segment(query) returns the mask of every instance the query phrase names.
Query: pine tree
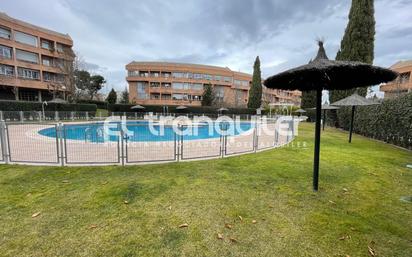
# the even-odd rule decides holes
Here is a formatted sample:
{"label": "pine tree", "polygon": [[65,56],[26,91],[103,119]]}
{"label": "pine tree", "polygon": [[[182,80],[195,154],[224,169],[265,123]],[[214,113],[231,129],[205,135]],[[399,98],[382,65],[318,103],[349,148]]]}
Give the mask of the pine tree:
{"label": "pine tree", "polygon": [[117,95],[116,91],[112,88],[112,89],[109,93],[106,99],[106,101],[110,104],[115,104],[117,101]]}
{"label": "pine tree", "polygon": [[262,91],[261,76],[260,63],[259,56],[257,56],[254,64],[254,68],[251,87],[249,91],[248,108],[252,108],[256,109],[261,107],[262,97]]}
{"label": "pine tree", "polygon": [[[374,42],[375,30],[374,7],[374,0],[352,0],[352,3],[349,15],[349,21],[345,30],[345,33],[341,42],[340,50],[337,53],[336,60],[353,61],[357,61],[372,64],[374,57]],[[356,89],[350,90],[336,90],[330,92],[331,103],[351,95]],[[367,88],[359,88],[357,92],[361,95],[366,96]]]}
{"label": "pine tree", "polygon": [[202,96],[202,100],[201,102],[202,106],[212,106],[213,103],[215,99],[213,89],[211,84],[207,84],[204,88],[204,91]]}

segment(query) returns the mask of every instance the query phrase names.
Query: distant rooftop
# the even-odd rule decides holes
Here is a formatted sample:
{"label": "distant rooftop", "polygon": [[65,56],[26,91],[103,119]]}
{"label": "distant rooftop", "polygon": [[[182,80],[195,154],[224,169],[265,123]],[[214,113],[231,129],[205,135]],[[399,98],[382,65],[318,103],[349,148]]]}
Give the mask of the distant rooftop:
{"label": "distant rooftop", "polygon": [[406,60],[404,61],[399,61],[394,64],[390,67],[392,69],[401,68],[409,66],[412,66],[412,60]]}
{"label": "distant rooftop", "polygon": [[34,25],[24,21],[13,18],[9,16],[5,13],[4,12],[0,12],[0,19],[6,20],[17,24],[22,26],[27,27],[46,33],[61,37],[71,40],[72,40],[70,36],[67,34],[60,33],[55,31],[51,30],[41,27]]}
{"label": "distant rooftop", "polygon": [[164,67],[167,66],[176,66],[192,68],[194,67],[201,68],[206,68],[210,69],[219,70],[230,72],[233,72],[242,75],[251,76],[251,74],[240,72],[234,71],[227,67],[223,67],[208,65],[199,64],[185,63],[181,63],[154,61],[134,61],[130,63],[126,66],[133,65],[141,65],[160,66]]}

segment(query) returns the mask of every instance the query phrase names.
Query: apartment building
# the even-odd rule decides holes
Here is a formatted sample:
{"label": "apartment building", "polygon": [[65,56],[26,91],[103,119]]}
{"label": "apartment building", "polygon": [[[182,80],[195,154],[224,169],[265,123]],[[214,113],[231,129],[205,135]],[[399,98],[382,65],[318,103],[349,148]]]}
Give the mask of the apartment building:
{"label": "apartment building", "polygon": [[[205,85],[211,84],[214,90],[217,105],[227,107],[247,107],[248,93],[251,85],[252,75],[245,73],[233,71],[226,67],[221,67],[196,64],[157,62],[132,62],[126,65],[127,75],[127,81],[129,85],[129,98],[130,102],[143,105],[175,105],[200,106]],[[267,100],[275,102],[301,102],[291,96],[297,94],[290,91],[265,89],[263,93],[263,100]]]}
{"label": "apartment building", "polygon": [[74,54],[72,50],[73,42],[69,35],[56,32],[27,23],[13,18],[4,13],[0,13],[0,99],[5,100],[14,100],[37,101],[48,100],[55,96],[65,97],[66,93],[74,86],[70,77],[73,66]]}
{"label": "apartment building", "polygon": [[385,84],[380,87],[380,90],[384,92],[384,98],[393,98],[407,93],[412,91],[412,79],[411,75],[412,69],[412,59],[407,61],[400,61],[391,66],[390,69],[395,71],[399,73],[399,76],[393,81]]}

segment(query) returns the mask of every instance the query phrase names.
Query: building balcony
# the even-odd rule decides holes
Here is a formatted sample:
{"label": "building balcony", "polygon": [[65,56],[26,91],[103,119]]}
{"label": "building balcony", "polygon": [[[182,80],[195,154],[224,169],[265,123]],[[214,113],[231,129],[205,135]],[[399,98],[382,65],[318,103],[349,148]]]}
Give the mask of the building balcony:
{"label": "building balcony", "polygon": [[201,106],[201,101],[189,100],[183,100],[165,99],[134,99],[133,102],[137,104],[144,105],[161,105],[176,106],[180,105],[191,106]]}

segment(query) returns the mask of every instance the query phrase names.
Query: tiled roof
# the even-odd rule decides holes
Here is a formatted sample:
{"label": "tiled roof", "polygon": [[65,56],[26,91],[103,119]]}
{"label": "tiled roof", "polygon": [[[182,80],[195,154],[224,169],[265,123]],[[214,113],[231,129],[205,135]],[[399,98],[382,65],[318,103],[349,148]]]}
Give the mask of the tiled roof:
{"label": "tiled roof", "polygon": [[412,66],[412,60],[407,60],[405,61],[399,61],[391,66],[390,68],[393,69],[400,68],[408,66]]}
{"label": "tiled roof", "polygon": [[233,71],[227,67],[223,67],[208,65],[199,64],[183,63],[163,62],[139,61],[134,61],[130,63],[126,66],[133,65],[141,65],[160,66],[164,67],[171,66],[178,66],[190,68],[206,68],[211,69],[237,73],[237,74],[250,76],[250,74],[239,72]]}

